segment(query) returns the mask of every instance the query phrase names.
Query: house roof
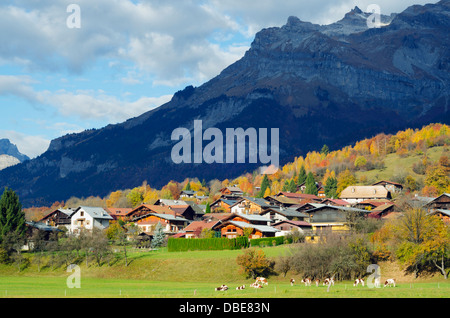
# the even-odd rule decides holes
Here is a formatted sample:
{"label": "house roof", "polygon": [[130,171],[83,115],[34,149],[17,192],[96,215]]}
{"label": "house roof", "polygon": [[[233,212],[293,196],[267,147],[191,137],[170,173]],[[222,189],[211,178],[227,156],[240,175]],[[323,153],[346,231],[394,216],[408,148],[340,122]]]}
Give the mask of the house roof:
{"label": "house roof", "polygon": [[436,201],[438,201],[441,197],[445,196],[450,197],[450,194],[448,193],[444,193],[442,194],[437,197],[432,199],[424,205],[429,205]]}
{"label": "house roof", "polygon": [[70,217],[75,211],[71,209],[65,209],[59,208],[49,213],[39,220],[40,221],[42,221],[46,219],[52,215],[58,212],[58,211]]}
{"label": "house roof", "polygon": [[96,219],[100,219],[113,220],[113,219],[106,210],[100,207],[94,207],[80,206],[73,212],[75,213],[82,209],[84,211],[88,214],[93,218]]}
{"label": "house roof", "polygon": [[213,228],[216,224],[220,223],[220,221],[194,221],[188,225],[184,230],[186,232],[192,232],[198,229],[198,228],[205,229],[205,228],[209,229]]}
{"label": "house roof", "polygon": [[262,198],[247,197],[243,197],[243,198],[236,201],[233,205],[234,206],[246,200],[250,201],[259,206],[262,207],[270,206],[270,203],[264,199]]}
{"label": "house roof", "polygon": [[24,223],[29,226],[37,229],[41,231],[50,232],[62,232],[61,230],[55,227],[47,225],[43,223],[31,221],[27,221]]}
{"label": "house roof", "polygon": [[[154,204],[157,205],[163,205],[167,206],[178,205],[187,205],[187,203],[185,201],[181,200],[176,200],[164,199],[160,199]],[[158,203],[160,204],[155,204]]]}
{"label": "house roof", "polygon": [[298,227],[312,227],[312,224],[309,223],[305,221],[298,221],[288,220],[284,220],[273,224],[272,226],[275,227],[281,224],[287,223]]}
{"label": "house roof", "polygon": [[351,185],[353,186],[349,186],[341,192],[340,199],[355,199],[368,198],[366,199],[375,198],[387,198],[390,196],[390,192],[383,186],[355,186]]}
{"label": "house roof", "polygon": [[351,204],[347,201],[342,199],[334,199],[326,198],[321,201],[322,204],[327,204],[323,202],[325,202],[329,201],[335,205],[339,205],[344,206]]}
{"label": "house roof", "polygon": [[369,213],[373,212],[364,209],[360,209],[351,207],[341,206],[324,205],[322,206],[317,208],[311,209],[306,211],[307,213],[316,212],[322,209],[326,208],[344,211],[345,212],[354,212]]}
{"label": "house roof", "polygon": [[403,185],[399,183],[394,182],[385,180],[382,180],[377,182],[371,185],[374,185],[372,186],[383,184],[391,184],[401,188],[403,188]]}
{"label": "house roof", "polygon": [[450,217],[450,210],[442,209],[438,209],[434,210],[428,213],[431,215],[438,213],[440,213]]}
{"label": "house roof", "polygon": [[320,200],[322,199],[317,196],[312,194],[296,193],[285,192],[281,192],[276,195],[277,197],[282,196],[284,196],[288,198],[293,198],[303,200]]}
{"label": "house roof", "polygon": [[161,219],[163,219],[169,221],[176,221],[189,222],[188,220],[182,217],[173,215],[174,214],[155,213],[148,213],[148,214],[140,216],[134,219],[133,221],[138,221],[142,219],[146,218],[150,216],[155,216]]}
{"label": "house roof", "polygon": [[226,190],[230,190],[228,191],[233,192],[243,193],[243,191],[238,187],[234,186],[231,186],[223,188],[219,191],[222,192]]}
{"label": "house roof", "polygon": [[264,214],[271,210],[282,215],[289,217],[308,217],[308,215],[295,209],[291,208],[287,208],[277,207],[272,206],[270,207],[265,209],[259,214]]}
{"label": "house roof", "polygon": [[204,215],[205,213],[201,206],[202,205],[199,205],[191,201],[186,201],[186,205],[187,204],[192,207],[192,208],[194,211],[196,215]]}
{"label": "house roof", "polygon": [[224,226],[229,223],[241,228],[253,228],[263,233],[273,233],[281,231],[271,226],[263,225],[257,225],[239,221],[229,221],[225,223],[224,222]]}
{"label": "house roof", "polygon": [[125,216],[134,209],[128,208],[116,208],[112,207],[110,208],[106,208],[105,210],[111,214],[109,215],[120,216]]}

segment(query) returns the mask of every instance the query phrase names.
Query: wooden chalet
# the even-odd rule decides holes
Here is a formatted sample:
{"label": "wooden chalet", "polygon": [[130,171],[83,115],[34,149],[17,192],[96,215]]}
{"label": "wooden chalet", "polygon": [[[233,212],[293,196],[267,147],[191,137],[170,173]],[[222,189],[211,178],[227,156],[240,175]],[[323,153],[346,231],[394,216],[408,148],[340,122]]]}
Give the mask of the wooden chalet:
{"label": "wooden chalet", "polygon": [[165,233],[172,235],[184,229],[190,223],[189,220],[179,215],[173,210],[169,207],[165,206],[151,205],[141,205],[133,210],[129,215],[132,221],[135,222],[142,232],[151,234],[154,230],[155,226],[159,223],[163,225]]}
{"label": "wooden chalet", "polygon": [[371,212],[366,210],[349,207],[325,205],[320,207],[306,211],[309,216],[306,220],[313,226],[313,230],[318,231],[332,232],[333,231],[346,231],[350,228],[348,222],[350,216],[366,216]]}
{"label": "wooden chalet", "polygon": [[302,204],[301,200],[294,198],[290,198],[282,196],[266,196],[264,199],[269,202],[270,206],[276,206],[283,207],[287,208],[296,205],[300,205]]}
{"label": "wooden chalet", "polygon": [[446,224],[450,225],[450,210],[440,209],[436,209],[430,212],[429,211],[429,215],[435,215],[441,218]]}
{"label": "wooden chalet", "polygon": [[237,201],[230,207],[231,213],[252,214],[257,214],[259,215],[265,208],[270,207],[270,203],[264,199],[263,198],[243,197],[243,198]]}
{"label": "wooden chalet", "polygon": [[335,199],[325,198],[319,203],[327,205],[344,206],[350,206],[350,203],[347,201],[340,199]]}
{"label": "wooden chalet", "polygon": [[378,206],[371,210],[369,215],[367,217],[380,219],[388,217],[391,213],[395,212],[399,212],[399,210],[395,204],[393,203],[385,203],[383,204]]}
{"label": "wooden chalet", "polygon": [[231,238],[235,238],[239,236],[244,236],[244,229],[251,229],[250,238],[274,237],[279,230],[274,228],[267,224],[270,224],[271,220],[264,217],[257,215],[253,215],[233,214],[228,218],[223,220],[222,223],[216,226],[216,230],[220,230],[221,237]]}
{"label": "wooden chalet", "polygon": [[222,223],[221,222],[217,220],[213,221],[209,221],[195,221],[191,223],[184,229],[182,233],[184,233],[183,237],[188,238],[199,238],[201,234],[204,229],[208,229],[214,231],[216,226],[217,226]]}
{"label": "wooden chalet", "polygon": [[115,220],[127,221],[127,215],[134,209],[128,208],[116,208],[112,207],[110,208],[105,208],[105,210],[109,213],[111,217]]}
{"label": "wooden chalet", "polygon": [[403,185],[399,183],[394,182],[390,181],[382,180],[373,184],[373,186],[377,186],[379,185],[383,186],[389,191],[392,193],[398,193],[402,191],[403,191]]}
{"label": "wooden chalet", "polygon": [[305,221],[284,220],[283,220],[273,224],[272,226],[277,229],[281,231],[282,234],[286,235],[293,231],[293,230],[297,230],[301,233],[310,232],[312,231],[312,225],[309,223]]}
{"label": "wooden chalet", "polygon": [[230,186],[228,187],[222,188],[220,191],[221,194],[227,196],[231,196],[238,197],[243,195],[243,192],[239,187],[235,186]]}
{"label": "wooden chalet", "polygon": [[38,222],[46,224],[46,225],[54,227],[63,226],[70,230],[71,226],[71,217],[74,213],[75,211],[71,209],[64,209],[60,208],[50,213],[45,216],[40,220]]}
{"label": "wooden chalet", "polygon": [[298,193],[282,192],[278,192],[280,193],[276,194],[276,197],[283,197],[297,200],[304,203],[307,202],[318,202],[322,201],[323,198],[321,198],[317,196],[312,194]]}
{"label": "wooden chalet", "polygon": [[446,210],[450,210],[450,194],[446,193],[443,194],[435,198],[425,205],[424,207],[429,210],[435,210],[439,209]]}
{"label": "wooden chalet", "polygon": [[216,212],[226,212],[231,213],[231,206],[233,206],[237,201],[238,200],[233,200],[222,198],[217,199],[217,200],[210,204],[211,211],[215,213]]}
{"label": "wooden chalet", "polygon": [[273,206],[272,206],[265,209],[259,214],[262,216],[273,221],[273,222],[277,222],[287,220],[296,220],[303,221],[308,218],[308,214],[301,212],[294,208],[288,208]]}
{"label": "wooden chalet", "polygon": [[392,197],[390,192],[383,186],[354,186],[352,185],[343,190],[340,195],[340,199],[345,200],[352,204],[355,204],[365,200],[388,199],[389,201]]}

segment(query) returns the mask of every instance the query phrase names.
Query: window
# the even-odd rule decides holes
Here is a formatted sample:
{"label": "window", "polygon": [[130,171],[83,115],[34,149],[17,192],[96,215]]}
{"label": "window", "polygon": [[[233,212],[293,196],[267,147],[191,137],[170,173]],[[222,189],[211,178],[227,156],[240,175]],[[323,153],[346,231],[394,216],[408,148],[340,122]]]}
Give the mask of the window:
{"label": "window", "polygon": [[80,211],[80,216],[83,217],[84,215],[84,211]]}

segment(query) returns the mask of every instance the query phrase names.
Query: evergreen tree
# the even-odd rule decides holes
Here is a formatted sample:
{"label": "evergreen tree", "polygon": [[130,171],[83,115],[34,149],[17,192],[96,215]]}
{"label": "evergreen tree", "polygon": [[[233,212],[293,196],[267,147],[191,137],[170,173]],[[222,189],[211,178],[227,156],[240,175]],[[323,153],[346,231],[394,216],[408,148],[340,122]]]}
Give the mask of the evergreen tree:
{"label": "evergreen tree", "polygon": [[206,205],[205,213],[207,214],[211,213],[210,203],[208,202]]}
{"label": "evergreen tree", "polygon": [[299,172],[297,181],[297,185],[300,185],[306,181],[307,175],[306,171],[304,166],[302,165]]}
{"label": "evergreen tree", "polygon": [[263,180],[261,184],[261,187],[260,192],[259,192],[257,197],[261,198],[265,196],[264,195],[266,191],[269,187],[270,190],[270,184],[267,176],[265,173]]}
{"label": "evergreen tree", "polygon": [[165,236],[164,230],[162,225],[158,221],[158,223],[155,228],[153,238],[151,242],[151,247],[153,248],[157,248],[162,246],[164,242]]}
{"label": "evergreen tree", "polygon": [[289,182],[290,181],[286,180],[285,179],[284,184],[282,188],[282,192],[287,192],[289,187]]}
{"label": "evergreen tree", "polygon": [[325,145],[322,147],[321,154],[327,155],[329,152],[329,147],[326,145]]}
{"label": "evergreen tree", "polygon": [[25,221],[25,215],[22,210],[22,206],[20,202],[17,194],[11,189],[5,188],[4,192],[0,199],[0,243],[6,234],[13,234],[20,238],[24,237],[26,229]]}
{"label": "evergreen tree", "polygon": [[312,194],[317,195],[318,193],[318,191],[314,177],[312,173],[313,172],[309,172],[306,179],[305,189],[305,193],[308,194]]}
{"label": "evergreen tree", "polygon": [[326,181],[325,188],[324,186],[325,194],[328,198],[336,198],[337,196],[337,179],[333,177],[329,177]]}
{"label": "evergreen tree", "polygon": [[190,182],[187,182],[187,183],[184,189],[186,191],[191,191],[191,187]]}
{"label": "evergreen tree", "polygon": [[288,189],[289,192],[294,193],[297,191],[297,184],[296,184],[294,179],[292,179],[289,184]]}

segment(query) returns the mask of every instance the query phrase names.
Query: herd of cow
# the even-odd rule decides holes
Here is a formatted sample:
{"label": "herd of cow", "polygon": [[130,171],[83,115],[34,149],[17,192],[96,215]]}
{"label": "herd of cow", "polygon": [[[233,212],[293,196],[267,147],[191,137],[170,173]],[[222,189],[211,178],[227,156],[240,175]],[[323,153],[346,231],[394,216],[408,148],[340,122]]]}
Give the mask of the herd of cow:
{"label": "herd of cow", "polygon": [[[257,277],[254,283],[250,284],[250,288],[263,288],[263,285],[268,285],[267,279],[263,277]],[[393,278],[385,280],[384,287],[396,287],[396,280]],[[322,281],[324,286],[334,286],[335,281],[333,277],[331,278],[326,278]],[[309,278],[305,278],[300,281],[306,285],[304,286],[311,286],[313,280]],[[364,287],[364,279],[357,278],[354,282],[353,286],[357,287],[360,283]],[[216,291],[225,291],[229,289],[227,285],[223,285],[214,289]],[[320,285],[320,280],[315,278],[314,282],[317,287]],[[245,285],[236,287],[236,290],[241,290],[245,289]],[[375,283],[375,287],[379,287],[380,283],[376,278]],[[290,279],[291,286],[294,286],[295,282],[295,279]]]}

